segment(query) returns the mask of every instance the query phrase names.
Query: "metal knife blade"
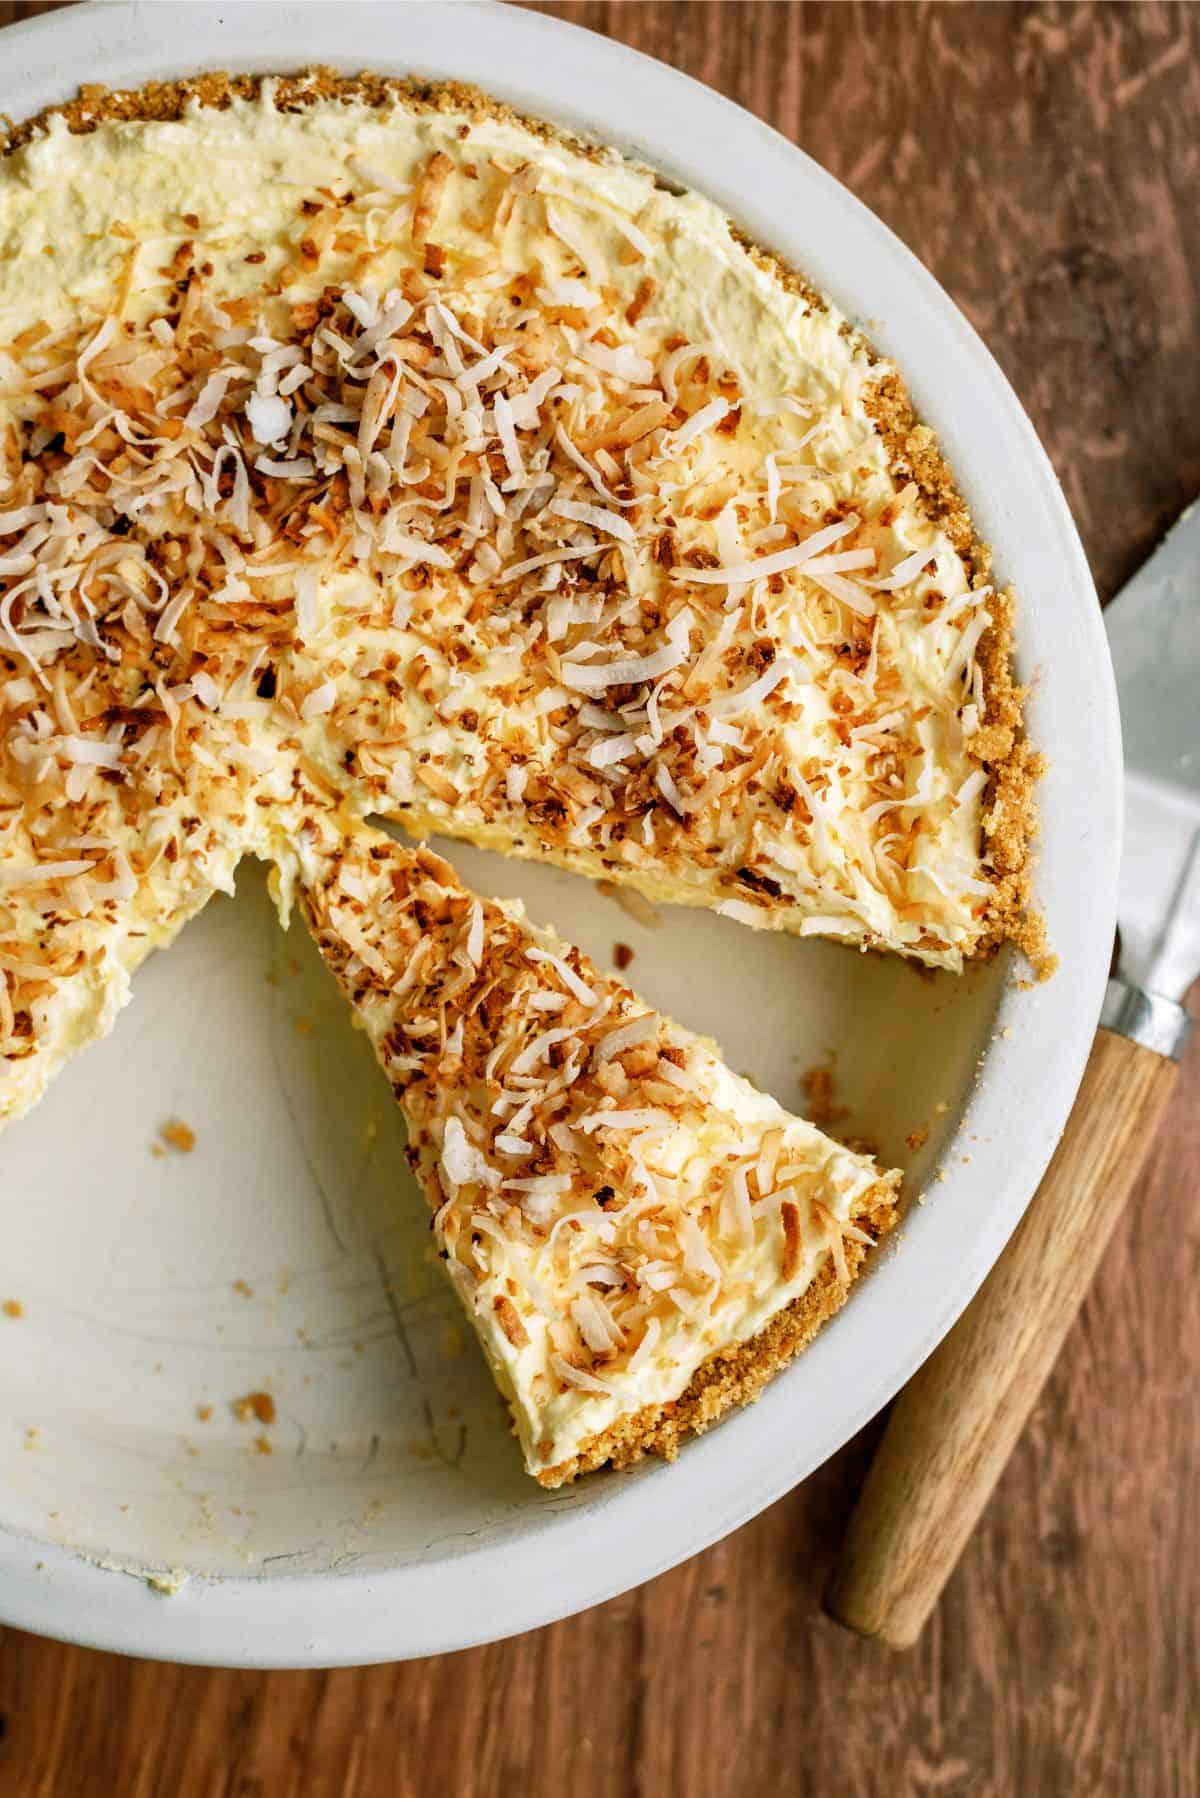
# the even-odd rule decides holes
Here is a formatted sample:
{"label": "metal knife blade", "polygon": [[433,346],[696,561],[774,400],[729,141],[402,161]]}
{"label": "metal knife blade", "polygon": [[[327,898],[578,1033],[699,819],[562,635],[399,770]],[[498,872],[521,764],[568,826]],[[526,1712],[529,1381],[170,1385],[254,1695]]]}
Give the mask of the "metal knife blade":
{"label": "metal knife blade", "polygon": [[1200,504],[1190,507],[1105,613],[1117,684],[1123,732],[1126,782],[1126,827],[1120,879],[1118,916],[1120,931],[1119,980],[1129,992],[1178,1003],[1200,971]]}

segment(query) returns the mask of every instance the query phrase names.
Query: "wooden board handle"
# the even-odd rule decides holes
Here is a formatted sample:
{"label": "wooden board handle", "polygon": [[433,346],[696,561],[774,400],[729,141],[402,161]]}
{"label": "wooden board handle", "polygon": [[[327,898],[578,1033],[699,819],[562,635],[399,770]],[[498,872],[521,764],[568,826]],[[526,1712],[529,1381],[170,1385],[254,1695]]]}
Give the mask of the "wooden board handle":
{"label": "wooden board handle", "polygon": [[1176,1064],[1115,1034],[1100,1030],[1063,1137],[1029,1210],[983,1286],[954,1328],[898,1397],[858,1505],[825,1604],[830,1614],[849,1628],[897,1648],[915,1644],[1012,1451],[1087,1291],[1173,1088]]}

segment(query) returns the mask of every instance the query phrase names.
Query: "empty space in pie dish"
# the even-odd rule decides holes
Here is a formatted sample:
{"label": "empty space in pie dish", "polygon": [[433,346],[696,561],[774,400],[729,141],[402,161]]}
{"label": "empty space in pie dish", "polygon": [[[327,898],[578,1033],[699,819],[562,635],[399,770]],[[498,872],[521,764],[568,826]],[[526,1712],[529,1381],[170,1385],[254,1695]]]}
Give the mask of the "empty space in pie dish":
{"label": "empty space in pie dish", "polygon": [[[0,1429],[9,1448],[4,1524],[118,1565],[225,1575],[340,1568],[455,1552],[536,1522],[536,1514],[605,1504],[640,1473],[598,1476],[577,1490],[548,1495],[523,1475],[501,1402],[434,1253],[427,1211],[403,1157],[404,1129],[384,1077],[299,922],[282,934],[260,869],[244,863],[235,899],[215,898],[169,953],[146,964],[112,1036],[69,1066],[37,1109],[5,1137],[7,1207],[4,1295],[20,1299],[23,1316],[3,1320],[8,1350],[0,1366]],[[754,931],[701,910],[663,908],[652,926],[579,877],[447,842],[436,845],[481,893],[516,898],[607,967],[618,943],[634,951],[626,976],[649,1001],[720,1043],[731,1066],[831,1131],[867,1141],[885,1163],[910,1167],[909,1196],[922,1192],[963,1108],[1004,977],[1000,961],[957,978],[828,943]],[[810,1356],[782,1375],[797,1413],[803,1411]],[[196,1133],[190,1153],[167,1147],[158,1132],[172,1118]],[[235,1400],[266,1392],[275,1418],[236,1415]],[[904,1137],[928,1129],[929,1141],[914,1155]],[[804,1075],[829,1068],[830,1084]]]}

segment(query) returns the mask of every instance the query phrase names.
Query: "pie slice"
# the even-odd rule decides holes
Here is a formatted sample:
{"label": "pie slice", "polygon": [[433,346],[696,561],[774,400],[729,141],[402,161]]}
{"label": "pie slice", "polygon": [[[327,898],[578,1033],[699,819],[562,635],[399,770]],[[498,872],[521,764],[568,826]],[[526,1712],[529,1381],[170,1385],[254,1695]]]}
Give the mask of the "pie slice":
{"label": "pie slice", "polygon": [[673,1458],[682,1439],[752,1398],[842,1303],[871,1242],[894,1223],[899,1175],[832,1141],[727,1068],[713,1044],[678,1027],[554,935],[531,925],[519,906],[476,899],[440,856],[310,812],[282,859],[320,951],[362,1021],[401,1106],[409,1132],[409,1158],[432,1211],[436,1243],[510,1409],[529,1472],[550,1488],[606,1463],[625,1466],[651,1451]]}

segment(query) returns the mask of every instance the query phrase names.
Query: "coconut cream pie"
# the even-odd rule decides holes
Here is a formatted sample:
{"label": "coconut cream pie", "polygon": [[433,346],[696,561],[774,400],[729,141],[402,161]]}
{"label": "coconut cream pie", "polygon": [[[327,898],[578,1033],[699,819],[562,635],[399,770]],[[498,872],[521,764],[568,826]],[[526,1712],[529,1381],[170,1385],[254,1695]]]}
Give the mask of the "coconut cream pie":
{"label": "coconut cream pie", "polygon": [[509,1406],[529,1471],[550,1487],[607,1462],[623,1466],[651,1450],[673,1456],[681,1435],[703,1429],[732,1404],[750,1399],[842,1301],[866,1249],[894,1220],[898,1177],[833,1142],[726,1068],[712,1046],[660,1016],[616,977],[602,974],[577,951],[529,925],[519,907],[475,899],[440,857],[322,813],[310,808],[277,851],[285,883],[296,882],[316,942],[362,1022],[404,1111],[411,1163],[433,1212],[435,1240]]}
{"label": "coconut cream pie", "polygon": [[28,1109],[69,1053],[108,1030],[137,968],[255,853],[277,862],[281,896],[293,887],[403,1098],[419,1176],[533,1467],[549,1481],[675,1436],[749,1393],[840,1297],[858,1262],[863,1228],[890,1221],[892,1183],[731,1076],[712,1052],[510,912],[465,895],[444,863],[365,832],[366,814],[557,863],[667,901],[709,905],[749,924],[833,937],[953,970],[1008,939],[1041,953],[1027,906],[1033,775],[1010,668],[1011,613],[929,432],[915,422],[896,372],[824,298],[740,239],[710,202],[466,91],[317,74],[280,82],[218,77],[81,100],[11,134],[0,190],[0,1121]]}

